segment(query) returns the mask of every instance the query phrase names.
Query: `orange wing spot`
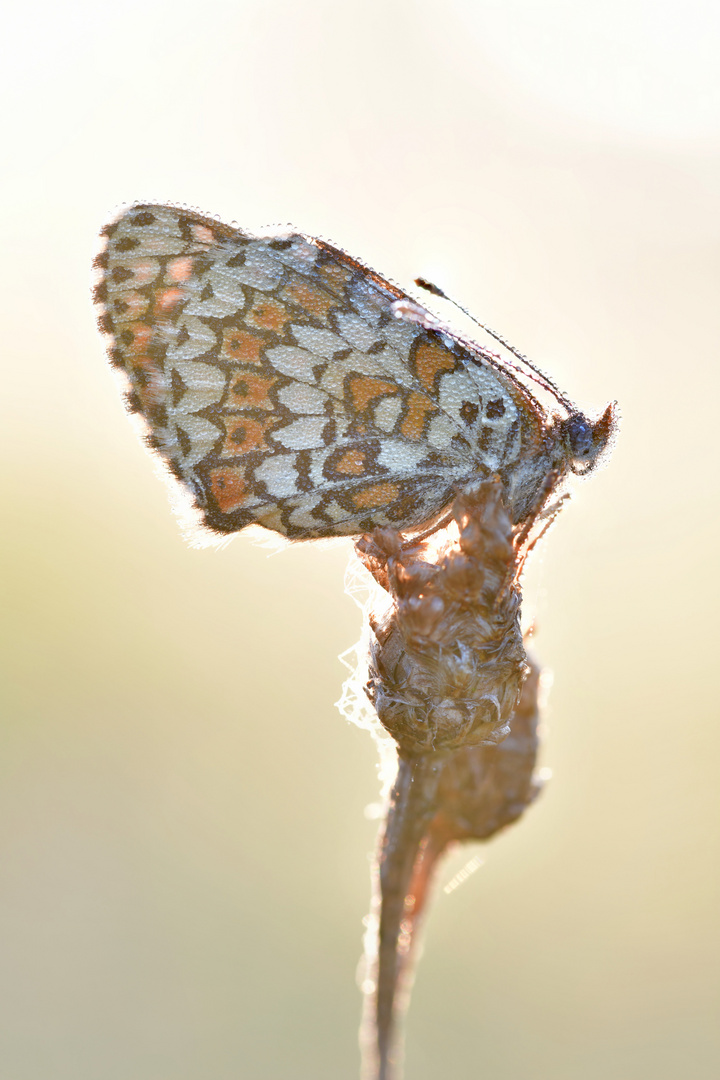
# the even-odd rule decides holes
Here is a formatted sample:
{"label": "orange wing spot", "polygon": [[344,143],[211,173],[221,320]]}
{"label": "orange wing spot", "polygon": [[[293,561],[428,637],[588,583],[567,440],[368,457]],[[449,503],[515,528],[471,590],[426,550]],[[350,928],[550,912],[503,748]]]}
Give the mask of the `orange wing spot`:
{"label": "orange wing spot", "polygon": [[152,282],[157,277],[159,270],[159,266],[156,259],[140,261],[135,265],[133,270],[135,279],[133,285],[140,287]]}
{"label": "orange wing spot", "polygon": [[217,467],[209,473],[211,490],[219,509],[223,513],[229,513],[239,508],[247,501],[248,491],[248,486],[244,476],[244,469],[237,467]]}
{"label": "orange wing spot", "polygon": [[158,314],[165,314],[170,312],[186,295],[184,290],[177,287],[165,289],[158,293],[155,300],[155,309]]}
{"label": "orange wing spot", "polygon": [[351,450],[346,453],[340,458],[335,466],[335,472],[347,475],[362,475],[365,470],[365,453],[358,450]]}
{"label": "orange wing spot", "polygon": [[228,408],[248,409],[257,408],[268,410],[273,410],[275,406],[274,402],[268,397],[268,393],[273,384],[278,381],[278,377],[265,377],[240,370],[232,371],[227,404]]}
{"label": "orange wing spot", "polygon": [[398,388],[396,384],[377,378],[366,376],[358,376],[350,379],[349,386],[353,406],[357,412],[364,412],[368,405],[374,398],[398,392]]}
{"label": "orange wing spot", "polygon": [[337,303],[334,298],[306,283],[302,282],[288,285],[281,294],[283,298],[303,308],[309,315],[326,323],[329,311]]}
{"label": "orange wing spot", "polygon": [[276,300],[263,298],[258,298],[246,318],[247,323],[261,329],[281,332],[285,324],[291,318],[285,307]]}
{"label": "orange wing spot", "polygon": [[153,335],[153,331],[152,327],[146,324],[136,323],[130,329],[133,335],[133,340],[128,346],[128,351],[134,358],[138,353],[142,357],[146,352],[152,340]]}
{"label": "orange wing spot", "polygon": [[439,372],[454,369],[457,362],[454,356],[446,349],[439,345],[421,342],[416,351],[414,361],[416,374],[423,387],[429,392],[433,392],[435,388],[435,380]]}
{"label": "orange wing spot", "polygon": [[167,270],[167,279],[176,282],[182,282],[186,281],[191,277],[192,271],[192,258],[188,256],[182,256],[173,259],[168,263]]}
{"label": "orange wing spot", "polygon": [[215,236],[214,232],[209,226],[196,223],[191,226],[191,231],[194,238],[198,243],[212,245],[215,240]]}
{"label": "orange wing spot", "polygon": [[327,263],[318,269],[318,274],[324,278],[328,287],[337,295],[342,295],[345,287],[350,281],[353,275],[350,269],[338,263]]}
{"label": "orange wing spot", "polygon": [[265,344],[264,339],[258,335],[239,329],[232,328],[223,330],[223,338],[220,359],[261,366],[263,362],[261,352]]}
{"label": "orange wing spot", "polygon": [[421,440],[424,434],[426,421],[428,413],[437,411],[437,407],[431,400],[416,392],[411,392],[408,398],[407,411],[400,428],[400,433],[408,439]]}
{"label": "orange wing spot", "polygon": [[251,452],[255,450],[265,450],[269,449],[265,440],[266,433],[277,422],[277,418],[271,418],[261,421],[248,417],[239,416],[223,418],[227,437],[220,453],[222,457],[237,457]]}
{"label": "orange wing spot", "polygon": [[396,500],[400,489],[400,485],[387,482],[383,482],[361,489],[352,496],[352,500],[356,507],[362,509],[385,506]]}

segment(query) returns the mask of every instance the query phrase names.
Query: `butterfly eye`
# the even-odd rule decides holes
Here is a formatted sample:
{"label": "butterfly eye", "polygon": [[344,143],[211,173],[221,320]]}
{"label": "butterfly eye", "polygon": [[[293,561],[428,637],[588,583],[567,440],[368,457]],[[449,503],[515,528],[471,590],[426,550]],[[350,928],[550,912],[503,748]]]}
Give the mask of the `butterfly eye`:
{"label": "butterfly eye", "polygon": [[615,410],[611,404],[600,419],[594,423],[581,413],[573,413],[561,423],[562,438],[568,454],[572,471],[580,475],[587,473],[594,467],[598,459],[607,445],[615,425]]}
{"label": "butterfly eye", "polygon": [[565,423],[565,437],[572,457],[579,463],[586,461],[594,452],[593,427],[582,414],[574,414],[569,417]]}
{"label": "butterfly eye", "polygon": [[570,466],[573,472],[579,475],[589,472],[593,468],[597,456],[604,444],[600,445],[596,442],[594,428],[591,422],[581,413],[571,415],[563,422],[562,427],[563,438],[570,461]]}

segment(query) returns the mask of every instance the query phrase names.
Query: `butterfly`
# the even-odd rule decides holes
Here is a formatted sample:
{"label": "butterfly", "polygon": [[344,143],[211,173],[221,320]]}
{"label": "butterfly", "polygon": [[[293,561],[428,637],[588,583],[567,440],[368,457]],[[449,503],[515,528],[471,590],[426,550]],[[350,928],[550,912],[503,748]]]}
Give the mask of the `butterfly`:
{"label": "butterfly", "polygon": [[[444,520],[457,493],[490,475],[502,479],[513,522],[524,523],[567,474],[589,472],[611,439],[615,423],[612,404],[596,422],[581,414],[550,380],[521,357],[521,365],[508,364],[484,348],[454,334],[412,298],[371,269],[325,241],[296,232],[256,236],[184,207],[142,204],[126,209],[104,229],[95,299],[100,308],[99,326],[108,338],[110,363],[125,375],[128,408],[142,419],[147,441],[179,483],[201,525],[218,535],[230,534],[255,523],[294,539],[365,533],[387,525],[411,535],[429,531]],[[551,400],[550,408],[542,404],[533,383]]]}

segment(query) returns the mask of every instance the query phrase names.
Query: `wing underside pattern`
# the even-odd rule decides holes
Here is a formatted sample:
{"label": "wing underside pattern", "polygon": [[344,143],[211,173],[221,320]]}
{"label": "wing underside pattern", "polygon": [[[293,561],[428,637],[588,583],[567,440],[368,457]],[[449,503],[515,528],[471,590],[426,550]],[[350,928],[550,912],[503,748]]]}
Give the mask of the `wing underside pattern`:
{"label": "wing underside pattern", "polygon": [[146,421],[148,440],[191,497],[206,526],[218,533],[234,532],[254,522],[295,538],[359,533],[384,524],[411,531],[444,514],[459,486],[511,467],[534,437],[535,420],[515,382],[448,334],[394,316],[392,304],[406,294],[338,250],[299,233],[258,238],[187,210],[168,206],[134,206],[105,229],[106,247],[96,262],[103,275],[95,296],[102,307],[101,326],[111,339],[110,360],[128,379],[128,405]]}

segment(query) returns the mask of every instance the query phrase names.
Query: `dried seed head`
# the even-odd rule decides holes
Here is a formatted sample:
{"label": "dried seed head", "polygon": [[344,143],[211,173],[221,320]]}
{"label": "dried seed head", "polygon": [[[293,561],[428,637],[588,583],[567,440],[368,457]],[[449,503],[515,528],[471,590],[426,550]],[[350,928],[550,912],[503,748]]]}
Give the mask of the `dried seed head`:
{"label": "dried seed head", "polygon": [[430,564],[421,545],[405,549],[389,529],[377,530],[358,545],[358,553],[378,581],[385,583],[394,604],[388,614],[372,629],[369,695],[381,722],[406,754],[497,742],[504,737],[527,670],[519,622],[520,597],[515,579],[519,557],[514,543],[519,527],[513,525],[504,501],[503,486],[492,479],[477,485],[457,499],[453,512],[458,527],[457,540]]}

